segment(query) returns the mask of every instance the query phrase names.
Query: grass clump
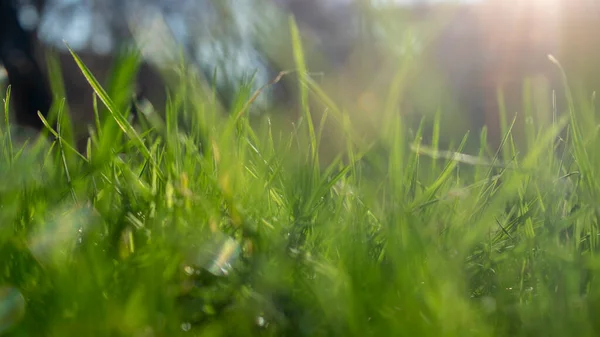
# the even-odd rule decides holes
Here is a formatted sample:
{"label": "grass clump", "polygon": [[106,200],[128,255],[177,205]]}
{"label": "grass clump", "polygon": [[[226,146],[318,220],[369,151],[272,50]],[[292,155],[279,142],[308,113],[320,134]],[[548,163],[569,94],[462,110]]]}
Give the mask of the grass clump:
{"label": "grass clump", "polygon": [[[580,122],[593,120],[593,108],[570,100],[570,114],[545,130],[530,129],[530,146],[518,154],[508,127],[501,149],[489,156],[484,144],[474,157],[462,153],[466,140],[448,152],[438,148],[439,119],[433,122],[431,142],[423,140],[421,128],[411,134],[401,116],[386,113],[379,136],[367,145],[354,141],[338,156],[323,163],[318,155],[321,142],[318,123],[313,124],[309,102],[310,95],[325,98],[303,70],[299,41],[295,40],[301,83],[302,117],[291,132],[283,131],[266,116],[252,121],[243,113],[220,115],[210,99],[181,94],[195,91],[194,82],[183,78],[168,103],[164,121],[151,113],[136,128],[130,124],[123,111],[80,62],[81,69],[110,115],[93,131],[84,154],[77,153],[60,127],[50,132],[52,142],[40,140],[26,146],[15,144],[6,127],[2,129],[0,171],[0,333],[9,336],[386,336],[595,336],[600,330],[596,317],[600,309],[598,270],[598,158],[594,150],[599,142],[595,123]],[[340,110],[327,101],[333,115],[352,139],[352,126]],[[178,111],[186,111],[188,122],[181,126]],[[237,107],[243,107],[248,95],[240,95]],[[58,106],[59,125],[63,116]]]}

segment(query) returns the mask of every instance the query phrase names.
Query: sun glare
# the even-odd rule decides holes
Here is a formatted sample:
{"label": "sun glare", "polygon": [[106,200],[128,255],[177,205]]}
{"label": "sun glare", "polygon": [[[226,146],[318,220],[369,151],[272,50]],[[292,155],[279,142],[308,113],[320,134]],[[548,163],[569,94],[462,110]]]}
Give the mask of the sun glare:
{"label": "sun glare", "polygon": [[479,4],[479,17],[480,25],[489,35],[490,41],[500,41],[515,48],[523,48],[537,46],[543,49],[555,49],[560,38],[561,7],[562,1],[558,0],[488,0]]}

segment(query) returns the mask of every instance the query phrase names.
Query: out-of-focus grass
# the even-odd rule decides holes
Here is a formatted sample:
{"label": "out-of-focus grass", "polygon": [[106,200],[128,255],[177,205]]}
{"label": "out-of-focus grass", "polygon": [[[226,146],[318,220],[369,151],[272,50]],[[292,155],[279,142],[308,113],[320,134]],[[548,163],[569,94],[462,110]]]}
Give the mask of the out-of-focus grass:
{"label": "out-of-focus grass", "polygon": [[[598,259],[597,255],[600,157],[594,154],[600,142],[592,106],[570,100],[570,115],[547,130],[528,129],[528,147],[517,154],[508,124],[502,150],[489,156],[484,147],[472,157],[461,155],[464,142],[449,152],[438,149],[439,132],[444,130],[438,119],[432,123],[433,138],[422,139],[421,128],[411,134],[400,116],[390,113],[381,120],[380,131],[371,143],[351,142],[354,128],[339,108],[328,107],[350,141],[342,156],[319,163],[320,120],[313,121],[308,98],[320,95],[318,88],[302,71],[302,54],[298,39],[293,39],[302,83],[303,116],[292,132],[283,131],[267,117],[251,122],[246,114],[219,115],[208,98],[185,94],[195,92],[194,82],[183,77],[169,102],[163,119],[151,114],[133,128],[124,114],[125,98],[112,88],[105,92],[81,63],[107,115],[89,140],[86,154],[77,154],[59,129],[52,132],[49,143],[42,137],[25,145],[14,143],[4,126],[1,131],[0,188],[0,334],[11,336],[259,336],[595,336],[599,333]],[[188,114],[184,132],[176,112],[182,109]],[[125,77],[135,62],[125,58],[121,70]],[[245,93],[233,107],[242,107],[251,93]],[[67,118],[58,105],[58,118]]]}

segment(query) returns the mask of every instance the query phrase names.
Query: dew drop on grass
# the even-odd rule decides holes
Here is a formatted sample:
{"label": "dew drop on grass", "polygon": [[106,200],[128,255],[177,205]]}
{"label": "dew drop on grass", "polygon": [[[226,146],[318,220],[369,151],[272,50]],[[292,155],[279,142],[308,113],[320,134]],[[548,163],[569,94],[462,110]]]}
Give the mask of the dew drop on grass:
{"label": "dew drop on grass", "polygon": [[233,268],[232,266],[239,258],[241,251],[241,247],[235,239],[217,231],[209,242],[204,245],[203,250],[196,258],[196,263],[214,275],[219,276],[227,276]]}
{"label": "dew drop on grass", "polygon": [[93,223],[92,219],[98,215],[95,212],[92,208],[86,206],[82,207],[74,207],[68,204],[55,211],[53,215],[52,220],[44,224],[40,230],[32,234],[28,241],[28,246],[30,251],[37,260],[44,264],[62,264],[71,253],[74,247],[82,243],[86,232]]}
{"label": "dew drop on grass", "polygon": [[185,322],[181,324],[181,330],[186,332],[191,330],[191,323],[187,322]]}
{"label": "dew drop on grass", "polygon": [[268,326],[268,322],[266,320],[263,316],[258,316],[256,319],[256,323],[259,327],[264,328]]}
{"label": "dew drop on grass", "polygon": [[184,269],[184,270],[186,274],[191,276],[192,275],[195,273],[195,269],[193,267],[189,266],[185,266]]}
{"label": "dew drop on grass", "polygon": [[25,299],[18,289],[13,287],[3,286],[0,289],[0,334],[1,334],[8,330],[18,323],[23,317],[25,313]]}

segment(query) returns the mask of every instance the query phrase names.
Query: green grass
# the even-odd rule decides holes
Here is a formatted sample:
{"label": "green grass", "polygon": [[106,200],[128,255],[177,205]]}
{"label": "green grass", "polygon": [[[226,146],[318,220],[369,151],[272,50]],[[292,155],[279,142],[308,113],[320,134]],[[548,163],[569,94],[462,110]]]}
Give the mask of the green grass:
{"label": "green grass", "polygon": [[[84,155],[73,150],[67,115],[57,106],[61,127],[25,144],[14,142],[5,125],[0,133],[0,336],[539,336],[594,336],[600,333],[598,230],[600,157],[596,150],[600,143],[593,107],[588,100],[570,100],[569,116],[544,129],[529,127],[527,147],[516,147],[508,124],[500,151],[491,151],[484,146],[472,157],[461,155],[466,141],[444,153],[437,145],[444,126],[434,119],[432,138],[422,138],[422,128],[410,133],[408,123],[392,112],[397,97],[390,97],[377,138],[368,143],[358,141],[348,117],[305,75],[299,39],[293,39],[300,72],[302,116],[291,132],[266,117],[251,119],[244,113],[221,114],[209,98],[186,94],[198,90],[193,80],[183,77],[171,96],[164,116],[151,114],[135,127],[126,120],[124,95],[114,89],[104,90],[83,65],[79,64],[98,96],[96,111],[107,112],[92,135]],[[348,136],[348,145],[338,156],[325,161],[319,156],[321,119],[313,121],[309,101],[318,97],[329,105],[330,116]],[[126,57],[120,69],[126,77],[135,62]],[[245,92],[233,106],[242,109],[250,95]],[[187,124],[180,124],[175,111],[186,110]],[[468,136],[485,141],[485,132]]]}

